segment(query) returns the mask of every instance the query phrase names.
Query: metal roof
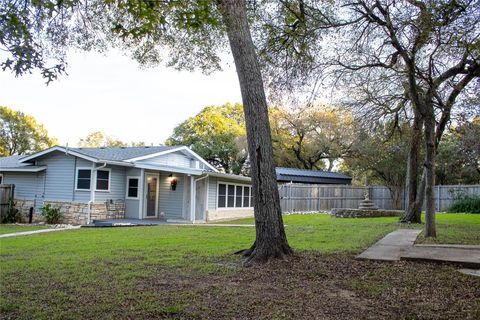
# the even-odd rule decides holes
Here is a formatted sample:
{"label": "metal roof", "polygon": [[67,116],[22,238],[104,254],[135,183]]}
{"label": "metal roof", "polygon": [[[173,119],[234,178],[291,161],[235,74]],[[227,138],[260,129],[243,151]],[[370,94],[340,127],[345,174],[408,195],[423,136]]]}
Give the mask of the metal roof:
{"label": "metal roof", "polygon": [[347,184],[351,183],[352,178],[346,175],[336,172],[323,171],[280,167],[276,168],[277,181],[282,182],[314,183],[321,184]]}

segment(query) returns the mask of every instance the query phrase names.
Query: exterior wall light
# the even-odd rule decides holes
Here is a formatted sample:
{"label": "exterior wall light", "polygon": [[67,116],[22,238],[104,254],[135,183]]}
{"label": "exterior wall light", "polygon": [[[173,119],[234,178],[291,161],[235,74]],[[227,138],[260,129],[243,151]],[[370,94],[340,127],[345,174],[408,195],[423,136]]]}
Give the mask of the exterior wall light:
{"label": "exterior wall light", "polygon": [[176,189],[177,184],[177,180],[174,176],[173,178],[173,174],[171,174],[168,176],[168,180],[170,183],[171,190],[175,191]]}

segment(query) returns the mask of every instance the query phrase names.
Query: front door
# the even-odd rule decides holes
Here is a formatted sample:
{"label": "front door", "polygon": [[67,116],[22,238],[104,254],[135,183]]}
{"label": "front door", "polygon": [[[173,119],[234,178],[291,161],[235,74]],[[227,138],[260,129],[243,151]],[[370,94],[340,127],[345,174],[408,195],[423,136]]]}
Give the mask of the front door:
{"label": "front door", "polygon": [[146,174],[146,192],[145,218],[152,218],[157,217],[158,213],[158,200],[159,178],[159,174]]}

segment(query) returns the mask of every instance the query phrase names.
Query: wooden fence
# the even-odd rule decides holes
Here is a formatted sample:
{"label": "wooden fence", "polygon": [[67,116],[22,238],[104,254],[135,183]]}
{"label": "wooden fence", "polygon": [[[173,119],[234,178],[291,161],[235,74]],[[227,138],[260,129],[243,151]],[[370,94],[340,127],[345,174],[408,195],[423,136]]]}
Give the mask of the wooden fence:
{"label": "wooden fence", "polygon": [[[283,212],[303,212],[326,211],[336,208],[358,208],[359,204],[365,197],[365,192],[368,190],[371,199],[377,207],[384,209],[405,209],[405,195],[402,189],[399,191],[397,205],[392,199],[391,192],[386,186],[377,186],[363,187],[344,185],[318,185],[296,184],[283,184],[279,186],[280,201]],[[480,185],[445,185],[445,186],[435,186],[435,202],[437,211],[446,211],[457,200],[466,196],[480,196]]]}
{"label": "wooden fence", "polygon": [[10,208],[10,204],[9,200],[14,198],[14,192],[15,186],[11,184],[0,184],[0,219],[6,215]]}

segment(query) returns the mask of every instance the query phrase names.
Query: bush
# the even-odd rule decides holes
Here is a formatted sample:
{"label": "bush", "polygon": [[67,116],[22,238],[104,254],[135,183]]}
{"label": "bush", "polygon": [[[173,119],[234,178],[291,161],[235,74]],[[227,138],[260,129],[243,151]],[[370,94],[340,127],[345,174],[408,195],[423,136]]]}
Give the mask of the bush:
{"label": "bush", "polygon": [[45,218],[47,224],[56,224],[60,223],[62,219],[62,215],[59,208],[52,207],[50,204],[46,204],[42,209],[42,214]]}
{"label": "bush", "polygon": [[463,213],[480,213],[480,197],[468,196],[464,198],[457,201],[451,206],[449,210],[450,212]]}
{"label": "bush", "polygon": [[21,215],[20,211],[16,208],[16,203],[12,200],[14,199],[10,199],[8,203],[9,207],[9,211],[8,209],[6,216],[1,217],[1,223],[20,223],[21,221]]}

